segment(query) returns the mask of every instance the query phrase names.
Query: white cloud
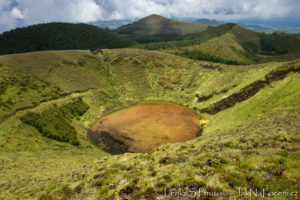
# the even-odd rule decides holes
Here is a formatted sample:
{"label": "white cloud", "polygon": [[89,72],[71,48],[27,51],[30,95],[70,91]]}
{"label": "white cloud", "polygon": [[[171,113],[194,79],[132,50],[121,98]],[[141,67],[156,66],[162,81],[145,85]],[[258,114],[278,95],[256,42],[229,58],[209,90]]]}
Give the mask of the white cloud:
{"label": "white cloud", "polygon": [[261,18],[265,19],[277,17],[285,17],[289,16],[300,17],[300,0],[41,0],[0,0],[0,31],[7,30],[16,26],[21,23],[25,25],[54,21],[75,22],[89,22],[99,20],[126,19],[131,19],[140,18],[152,14],[157,14],[169,17],[201,17],[221,19]]}
{"label": "white cloud", "polygon": [[0,11],[4,10],[4,9],[9,7],[9,5],[14,1],[12,0],[0,0]]}
{"label": "white cloud", "polygon": [[24,11],[24,20],[26,24],[31,24],[38,23],[55,21],[76,22],[88,22],[97,20],[101,18],[102,14],[102,10],[100,6],[93,0],[46,0],[42,1],[38,0],[20,0],[18,3],[19,8]]}
{"label": "white cloud", "polygon": [[0,34],[3,30],[4,31],[14,28],[18,26],[19,20],[23,18],[23,16],[19,9],[15,7],[11,9],[10,6],[14,1],[12,0],[0,0]]}
{"label": "white cloud", "polygon": [[24,19],[24,16],[18,8],[14,7],[11,12],[12,17],[16,19]]}
{"label": "white cloud", "polygon": [[78,0],[71,3],[69,8],[68,8],[70,15],[70,19],[74,21],[83,22],[88,22],[98,20],[100,17],[101,19],[101,14],[102,12],[100,6],[97,4],[92,0]]}
{"label": "white cloud", "polygon": [[262,18],[285,17],[289,15],[295,15],[300,16],[300,0],[183,0],[117,0],[97,0],[100,6],[105,9],[105,19],[119,19],[143,17],[150,14],[160,14],[165,16],[186,17],[211,17],[219,19],[230,18]]}

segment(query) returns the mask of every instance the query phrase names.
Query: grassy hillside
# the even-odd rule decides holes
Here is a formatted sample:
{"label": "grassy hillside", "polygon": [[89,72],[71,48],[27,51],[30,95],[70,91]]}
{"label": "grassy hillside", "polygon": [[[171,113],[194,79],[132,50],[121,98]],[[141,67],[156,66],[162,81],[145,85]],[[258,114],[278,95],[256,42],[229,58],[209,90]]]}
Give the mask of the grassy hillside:
{"label": "grassy hillside", "polygon": [[59,98],[71,95],[73,93],[85,92],[92,89],[111,87],[111,82],[105,74],[109,73],[99,57],[92,54],[88,51],[81,51],[59,51],[41,52],[9,55],[0,57],[0,64],[1,72],[0,77],[1,87],[0,98],[1,104],[0,111],[0,121],[20,110],[37,106],[40,103]]}
{"label": "grassy hillside", "polygon": [[203,60],[231,64],[252,64],[264,62],[297,59],[300,55],[300,51],[299,47],[300,41],[298,35],[279,33],[267,34],[254,32],[240,27],[237,25],[228,23],[217,27],[197,34],[194,34],[179,38],[175,38],[179,41],[170,41],[156,42],[145,44],[134,45],[134,47],[145,49],[162,51],[198,60]]}
{"label": "grassy hillside", "polygon": [[209,25],[200,24],[194,23],[189,23],[170,19],[157,15],[151,15],[131,24],[125,25],[117,29],[116,28],[116,33],[123,36],[131,38],[136,38],[140,41],[139,37],[153,35],[166,35],[164,34],[170,35],[174,37],[174,35],[182,35],[201,32],[208,29]]}
{"label": "grassy hillside", "polygon": [[[258,189],[268,188],[268,193],[284,191],[299,191],[300,173],[298,156],[300,152],[299,99],[300,61],[286,62],[276,62],[252,65],[227,65],[193,60],[160,52],[135,49],[100,50],[93,54],[87,51],[54,51],[0,56],[1,81],[5,83],[0,96],[6,106],[0,112],[2,116],[13,113],[0,121],[0,159],[1,165],[0,188],[0,198],[9,199],[140,199],[173,199],[164,195],[165,191],[170,195],[170,190],[200,188],[213,192],[219,192],[228,197],[238,197],[239,188]],[[101,116],[126,107],[149,101],[164,101],[173,102],[195,110],[201,117],[200,123],[204,128],[202,135],[193,140],[165,145],[149,153],[130,153],[112,156],[102,151],[90,143],[87,137],[88,130]],[[78,146],[46,137],[34,127],[19,120],[31,112],[42,115],[51,108],[60,114],[61,108],[76,102],[79,96],[88,107],[84,113],[73,118],[67,117],[67,123],[74,128],[78,142]],[[40,95],[45,91],[50,91],[50,96]],[[209,108],[216,108],[217,112],[209,112]],[[19,107],[30,106],[14,112]],[[27,84],[21,84],[23,80],[29,80]]]}
{"label": "grassy hillside", "polygon": [[30,52],[46,50],[57,50],[80,49],[88,49],[93,50],[101,48],[117,48],[126,47],[134,42],[130,40],[122,38],[107,29],[102,29],[95,26],[84,24],[58,23],[48,23],[46,24],[41,24],[30,26],[23,28],[18,28],[14,30],[7,32],[0,35],[0,55],[7,54]]}

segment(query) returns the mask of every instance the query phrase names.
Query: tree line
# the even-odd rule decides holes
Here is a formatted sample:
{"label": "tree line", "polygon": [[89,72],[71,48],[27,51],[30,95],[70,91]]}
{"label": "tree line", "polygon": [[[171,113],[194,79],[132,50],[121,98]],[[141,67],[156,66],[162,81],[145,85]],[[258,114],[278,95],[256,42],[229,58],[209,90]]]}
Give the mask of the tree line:
{"label": "tree line", "polygon": [[58,23],[48,23],[44,24],[33,25],[25,28],[18,28],[14,30],[4,33],[0,35],[0,54],[6,54],[30,52],[46,50],[57,50],[80,49],[84,49],[93,50],[105,48],[121,48],[126,47],[135,43],[134,41],[129,39],[120,37],[111,31],[107,29],[102,29],[92,25],[84,24]]}

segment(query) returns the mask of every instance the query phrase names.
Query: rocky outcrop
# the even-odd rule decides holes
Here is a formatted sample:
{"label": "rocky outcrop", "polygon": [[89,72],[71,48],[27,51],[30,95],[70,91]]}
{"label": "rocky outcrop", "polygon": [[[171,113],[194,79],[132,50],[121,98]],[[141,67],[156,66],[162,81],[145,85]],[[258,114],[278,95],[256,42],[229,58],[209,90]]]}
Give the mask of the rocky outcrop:
{"label": "rocky outcrop", "polygon": [[205,101],[206,101],[211,98],[215,95],[218,95],[223,93],[227,93],[229,90],[230,89],[231,89],[237,86],[235,83],[234,85],[233,85],[229,88],[225,88],[219,91],[215,91],[208,95],[206,95],[200,96],[199,94],[195,94],[196,99],[197,97],[197,102],[199,103]]}
{"label": "rocky outcrop", "polygon": [[[206,95],[200,96],[199,94],[195,94],[195,96],[197,99],[198,104],[200,102],[201,102],[205,101],[211,98],[215,95],[219,95],[219,94],[228,92],[228,89],[222,89],[222,90],[218,92],[214,91],[214,92],[208,95]],[[234,87],[237,85],[233,86]]]}

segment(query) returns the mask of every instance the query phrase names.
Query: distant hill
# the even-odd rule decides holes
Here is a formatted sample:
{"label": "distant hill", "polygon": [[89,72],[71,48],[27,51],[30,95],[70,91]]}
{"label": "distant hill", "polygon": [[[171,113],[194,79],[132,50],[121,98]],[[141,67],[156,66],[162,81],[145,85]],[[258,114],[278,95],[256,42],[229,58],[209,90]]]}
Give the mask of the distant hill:
{"label": "distant hill", "polygon": [[253,31],[260,32],[268,33],[281,32],[287,33],[294,34],[300,33],[300,27],[295,27],[277,26],[266,25],[256,24],[245,24],[239,23],[240,26],[248,29]]}
{"label": "distant hill", "polygon": [[176,35],[182,35],[201,32],[208,29],[211,26],[203,24],[191,23],[184,22],[166,18],[158,15],[152,15],[147,17],[146,17],[134,23],[123,26],[117,29],[116,32],[120,35],[131,38],[135,38],[143,36],[152,35],[161,35],[165,34]]}
{"label": "distant hill", "polygon": [[219,21],[212,19],[214,20],[203,18],[199,18],[201,19],[197,19],[191,20],[192,23],[207,24],[216,26],[226,23],[224,22]]}
{"label": "distant hill", "polygon": [[84,49],[93,50],[103,48],[117,48],[126,47],[134,43],[132,40],[121,37],[111,31],[106,29],[102,29],[95,26],[84,24],[58,23],[47,23],[45,24],[40,24],[31,26],[24,28],[18,28],[14,30],[7,32],[3,33],[0,37],[0,54],[6,54],[30,52],[46,50],[57,50],[80,49]]}
{"label": "distant hill", "polygon": [[134,22],[138,20],[124,19],[126,20],[114,20],[102,21],[102,20],[94,22],[90,22],[89,24],[102,28],[107,28],[111,30],[114,30],[120,27]]}
{"label": "distant hill", "polygon": [[272,60],[289,60],[299,58],[300,54],[300,40],[299,35],[282,33],[264,34],[245,29],[235,24],[230,23],[224,24],[212,29],[207,30],[200,33],[188,35],[185,36],[176,41],[162,42],[158,42],[140,45],[134,47],[152,50],[158,50],[186,57],[198,60],[203,60],[231,64],[250,64],[264,62]]}
{"label": "distant hill", "polygon": [[[268,21],[264,21],[246,20],[233,20],[235,21],[230,21],[230,22],[235,23],[242,27],[253,31],[260,32],[268,33],[281,32],[293,34],[300,33],[300,27],[294,24],[294,25],[287,23],[288,24],[283,24],[278,22],[276,22],[280,24],[274,25],[277,23],[268,23]],[[214,19],[199,18],[201,19],[193,18],[177,18],[177,20],[187,22],[203,24],[207,24],[216,26],[224,24],[229,22],[219,21]]]}
{"label": "distant hill", "polygon": [[[300,27],[298,26],[289,26],[289,24],[275,25],[270,24],[266,24],[262,22],[250,21],[240,21],[238,22],[233,22],[244,28],[249,29],[253,31],[260,32],[268,33],[279,32],[294,34],[300,33]],[[101,28],[109,28],[110,30],[114,30],[122,26],[132,23],[136,22],[138,20],[132,20],[129,19],[125,20],[118,20],[100,21],[92,22],[89,24],[97,26]],[[205,24],[210,25],[216,26],[224,24],[229,22],[226,22],[213,19],[201,18],[172,18],[175,20],[191,23]]]}

